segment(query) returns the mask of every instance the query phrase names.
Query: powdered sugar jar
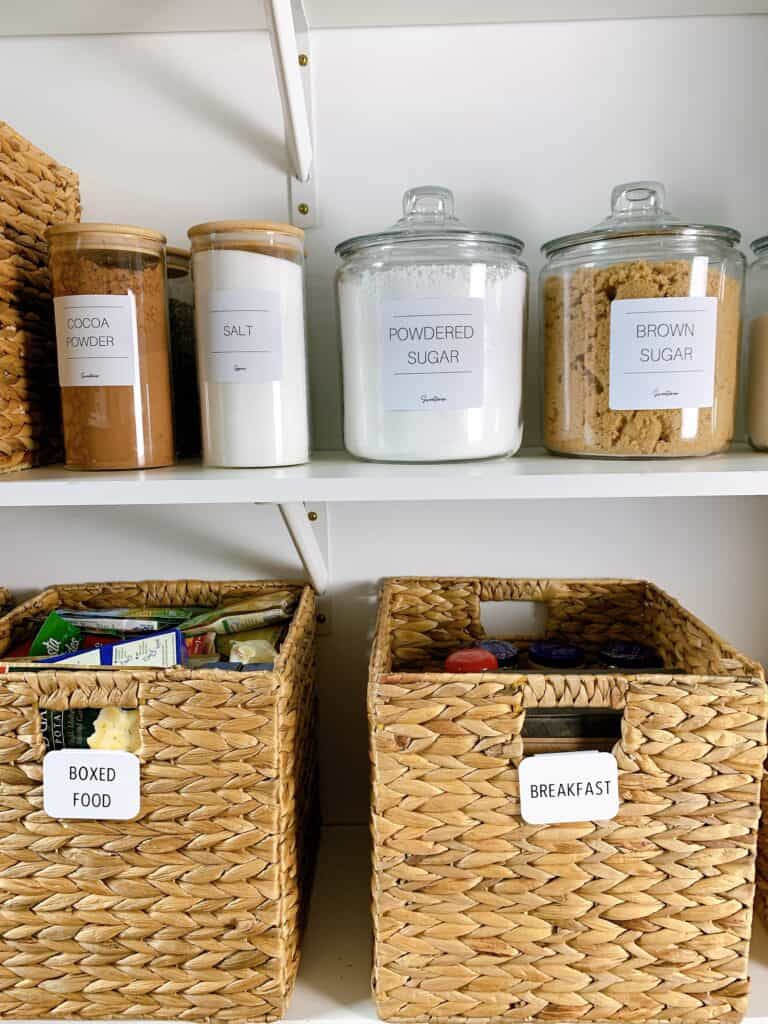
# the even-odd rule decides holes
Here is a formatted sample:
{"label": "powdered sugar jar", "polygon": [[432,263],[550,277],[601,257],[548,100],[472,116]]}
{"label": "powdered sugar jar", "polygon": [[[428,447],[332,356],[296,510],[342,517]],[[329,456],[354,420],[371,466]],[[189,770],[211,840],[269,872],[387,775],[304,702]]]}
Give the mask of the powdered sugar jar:
{"label": "powdered sugar jar", "polygon": [[527,267],[519,258],[524,243],[509,235],[471,231],[454,216],[452,192],[441,187],[423,186],[404,193],[402,218],[389,231],[346,239],[335,249],[343,262],[337,277],[344,371],[345,445],[352,454],[365,459],[389,461],[429,461],[470,459],[512,454],[519,448],[522,434],[522,369],[527,297]]}

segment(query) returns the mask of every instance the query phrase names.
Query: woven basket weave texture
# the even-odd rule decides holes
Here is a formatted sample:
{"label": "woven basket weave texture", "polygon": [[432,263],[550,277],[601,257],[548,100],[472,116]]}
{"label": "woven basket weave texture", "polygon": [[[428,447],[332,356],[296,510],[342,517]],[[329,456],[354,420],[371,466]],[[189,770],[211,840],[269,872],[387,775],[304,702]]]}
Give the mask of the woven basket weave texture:
{"label": "woven basket weave texture", "polygon": [[[373,786],[373,838],[374,990],[381,1018],[396,1022],[583,1021],[663,1022],[667,1024],[738,1021],[746,1010],[760,784],[765,756],[766,690],[761,668],[732,648],[658,588],[642,581],[447,579],[393,579],[384,583],[371,665],[369,707]],[[556,706],[623,708],[622,736],[614,751],[619,767],[621,807],[616,820],[530,826],[520,818],[517,773],[525,708]],[[594,651],[605,638],[629,637],[655,645],[680,675],[446,674],[440,666],[447,653],[481,638],[480,611],[482,601],[543,601],[549,610],[546,634],[579,641]]]}
{"label": "woven basket weave texture", "polygon": [[[273,671],[252,673],[180,668],[160,670],[63,670],[5,675],[0,700],[0,1018],[110,1019],[123,1018],[235,1022],[277,1020],[283,1015],[297,972],[300,936],[307,908],[317,831],[314,716],[314,595],[310,588],[287,583],[181,581],[61,586],[49,589],[0,620],[0,652],[29,632],[32,620],[61,605],[79,608],[218,604],[278,589],[291,589],[301,598]],[[141,736],[141,814],[133,821],[63,821],[50,819],[42,810],[41,765],[45,750],[38,709],[110,706],[138,707]]]}
{"label": "woven basket weave texture", "polygon": [[80,220],[79,184],[77,175],[48,156],[4,122],[0,122],[0,473],[56,461],[62,458],[62,445],[56,347],[45,232],[52,224]]}

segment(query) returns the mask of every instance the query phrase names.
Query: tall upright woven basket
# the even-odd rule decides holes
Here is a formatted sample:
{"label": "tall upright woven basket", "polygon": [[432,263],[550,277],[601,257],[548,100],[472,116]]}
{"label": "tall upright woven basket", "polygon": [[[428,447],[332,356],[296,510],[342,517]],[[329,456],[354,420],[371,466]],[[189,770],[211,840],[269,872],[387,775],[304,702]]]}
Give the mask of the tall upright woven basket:
{"label": "tall upright woven basket", "polygon": [[[369,705],[373,784],[373,841],[374,987],[380,1017],[395,1022],[614,1021],[689,1024],[739,1021],[746,1008],[760,782],[765,754],[766,694],[762,671],[655,586],[646,582],[482,579],[391,579],[384,584],[371,667]],[[623,709],[622,736],[616,747],[621,801],[618,817],[610,821],[529,826],[520,817],[518,777],[525,709],[558,705]],[[446,654],[481,638],[480,609],[483,601],[544,601],[548,610],[547,634],[580,642],[593,652],[605,638],[630,637],[655,646],[679,673],[648,675],[447,674],[440,668]]]}
{"label": "tall upright woven basket", "polygon": [[[278,589],[292,589],[301,599],[272,672],[241,672],[214,670],[65,670],[5,675],[0,695],[0,1018],[141,1019],[242,1022],[278,1020],[284,1013],[296,976],[301,931],[307,908],[316,839],[314,708],[314,594],[290,583],[181,581],[66,586],[49,589],[0,620],[0,652],[30,632],[31,622],[56,607],[96,608],[144,605],[212,605]],[[43,811],[41,708],[138,707],[141,738],[141,811],[133,821],[64,821],[49,818]]]}
{"label": "tall upright woven basket", "polygon": [[0,473],[59,460],[63,453],[55,336],[45,233],[55,223],[80,220],[79,182],[76,174],[47,155],[5,123],[0,121]]}

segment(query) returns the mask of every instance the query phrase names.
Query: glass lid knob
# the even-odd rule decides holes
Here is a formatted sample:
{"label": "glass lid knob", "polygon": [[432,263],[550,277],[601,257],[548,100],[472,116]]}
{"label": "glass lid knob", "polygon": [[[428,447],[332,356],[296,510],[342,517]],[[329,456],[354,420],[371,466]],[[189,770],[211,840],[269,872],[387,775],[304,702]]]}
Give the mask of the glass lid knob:
{"label": "glass lid knob", "polygon": [[403,216],[396,227],[415,230],[444,227],[453,228],[464,227],[454,214],[454,194],[447,188],[429,185],[416,187],[405,191],[403,198]]}
{"label": "glass lid knob", "polygon": [[613,189],[611,195],[611,205],[612,215],[610,220],[620,220],[637,219],[654,220],[668,217],[665,208],[665,189],[662,183],[655,181],[636,181],[617,185]]}

